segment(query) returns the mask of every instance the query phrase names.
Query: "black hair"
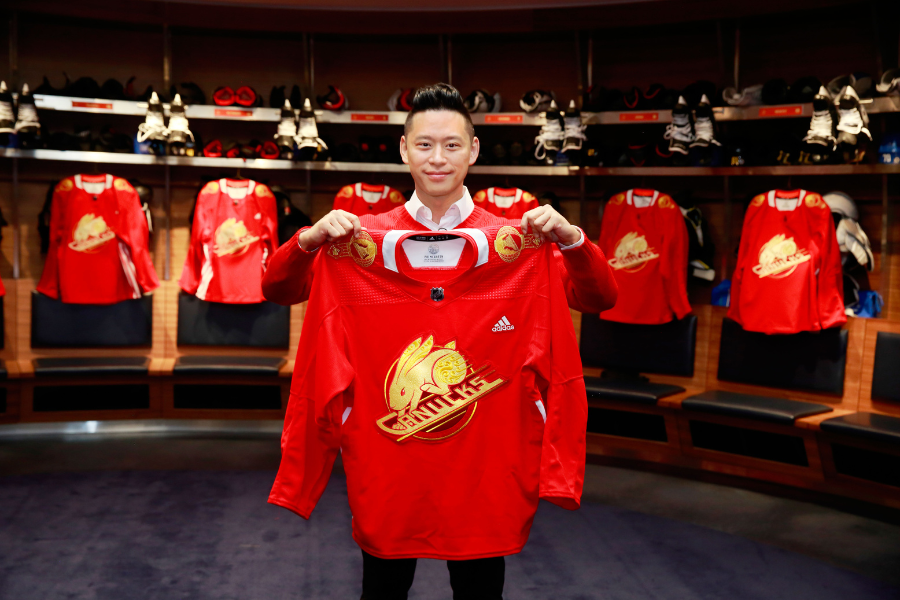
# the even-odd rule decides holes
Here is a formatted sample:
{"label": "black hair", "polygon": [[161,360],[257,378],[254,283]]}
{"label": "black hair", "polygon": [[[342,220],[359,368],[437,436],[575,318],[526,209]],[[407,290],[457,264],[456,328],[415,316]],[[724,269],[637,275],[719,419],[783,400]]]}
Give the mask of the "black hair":
{"label": "black hair", "polygon": [[412,122],[413,117],[418,113],[431,110],[446,110],[456,112],[464,117],[466,124],[466,130],[472,140],[474,137],[474,125],[461,95],[458,90],[451,85],[443,83],[438,83],[433,85],[419,88],[416,92],[411,103],[412,108],[409,112],[405,122],[404,135],[408,135]]}

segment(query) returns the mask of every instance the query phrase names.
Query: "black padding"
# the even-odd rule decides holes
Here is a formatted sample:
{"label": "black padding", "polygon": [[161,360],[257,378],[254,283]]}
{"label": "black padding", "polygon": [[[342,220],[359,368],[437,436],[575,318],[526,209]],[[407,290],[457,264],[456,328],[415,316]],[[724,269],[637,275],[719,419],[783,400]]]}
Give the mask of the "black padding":
{"label": "black padding", "polygon": [[63,347],[151,346],[152,342],[152,295],[108,305],[67,304],[39,293],[32,292],[31,346],[35,348]]}
{"label": "black padding", "polygon": [[689,315],[683,319],[660,325],[635,325],[602,320],[595,314],[582,314],[580,348],[583,363],[588,366],[631,372],[667,374],[689,377],[693,375],[697,320],[696,315]]}
{"label": "black padding", "polygon": [[787,425],[793,425],[795,419],[832,411],[831,407],[821,404],[778,398],[745,394],[723,391],[707,391],[684,400],[681,405],[683,409],[712,413],[777,423]]}
{"label": "black padding", "polygon": [[0,296],[0,349],[5,348],[5,319],[4,300],[4,296]]}
{"label": "black padding", "polygon": [[838,473],[900,488],[900,456],[833,442],[831,447],[835,468]]}
{"label": "black padding", "polygon": [[4,380],[8,378],[8,372],[3,361],[0,361],[0,380]]}
{"label": "black padding", "polygon": [[267,385],[175,384],[174,389],[174,408],[181,409],[281,410],[282,406],[281,389],[279,385]]}
{"label": "black padding", "polygon": [[654,405],[662,398],[685,391],[685,388],[679,386],[640,381],[605,380],[600,378],[590,377],[584,378],[588,399],[607,400],[614,400]]}
{"label": "black padding", "polygon": [[690,420],[689,427],[693,447],[805,467],[809,465],[804,442],[801,436],[764,431],[697,420]]}
{"label": "black padding", "polygon": [[587,432],[599,434],[661,442],[668,442],[665,420],[663,415],[624,411],[593,407],[588,407]]}
{"label": "black padding", "polygon": [[236,375],[240,376],[247,375],[278,376],[280,368],[287,361],[280,357],[217,356],[182,356],[177,359],[172,372],[177,375],[202,375],[221,376]]}
{"label": "black padding", "polygon": [[179,296],[177,345],[267,347],[288,348],[290,332],[290,307],[282,306],[269,302],[242,305],[207,302],[199,299],[195,296],[182,292]]}
{"label": "black padding", "polygon": [[103,375],[144,376],[148,374],[150,359],[142,356],[125,356],[121,357],[76,357],[54,358],[37,358],[32,361],[36,377],[64,376],[88,376]]}
{"label": "black padding", "polygon": [[900,402],[900,334],[881,331],[877,333],[871,397],[874,400]]}
{"label": "black padding", "polygon": [[723,322],[717,375],[719,380],[782,388],[797,389],[841,395],[843,391],[848,332],[837,328],[816,332],[806,332],[788,335],[770,335],[745,331],[734,321],[726,318]]}
{"label": "black padding", "polygon": [[77,385],[55,386],[35,386],[33,393],[33,411],[38,412],[70,411],[89,410],[125,410],[146,409],[150,407],[149,385],[143,384],[124,384],[120,385]]}
{"label": "black padding", "polygon": [[900,445],[900,418],[891,416],[872,413],[856,413],[822,421],[820,425],[821,430],[826,432]]}
{"label": "black padding", "polygon": [[8,391],[6,387],[0,387],[0,413],[7,413],[7,393]]}

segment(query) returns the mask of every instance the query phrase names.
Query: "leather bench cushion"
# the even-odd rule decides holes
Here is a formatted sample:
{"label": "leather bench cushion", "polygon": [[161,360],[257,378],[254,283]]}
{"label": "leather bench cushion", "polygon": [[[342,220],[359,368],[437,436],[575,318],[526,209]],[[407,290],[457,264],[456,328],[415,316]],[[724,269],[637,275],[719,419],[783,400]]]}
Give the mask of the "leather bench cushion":
{"label": "leather bench cushion", "polygon": [[684,388],[679,386],[639,381],[627,381],[605,380],[593,377],[584,377],[588,399],[613,400],[655,405],[661,398],[682,392]]}
{"label": "leather bench cushion", "polygon": [[892,416],[870,413],[856,413],[822,421],[820,425],[822,431],[895,444],[900,444],[900,418]]}
{"label": "leather bench cushion", "polygon": [[704,392],[698,395],[687,398],[682,403],[682,408],[702,412],[712,413],[790,425],[794,424],[795,419],[832,411],[831,407],[825,405],[781,398],[744,394],[717,390]]}
{"label": "leather bench cushion", "polygon": [[277,357],[231,356],[183,356],[178,358],[172,372],[177,375],[208,375],[217,376],[240,375],[278,376],[280,368],[284,365],[285,359]]}
{"label": "leather bench cushion", "polygon": [[697,321],[696,315],[688,315],[683,319],[660,325],[637,325],[601,320],[597,315],[583,314],[581,322],[580,353],[584,365],[627,372],[663,374],[693,377]]}
{"label": "leather bench cushion", "polygon": [[900,402],[900,351],[900,334],[881,331],[877,333],[871,397],[874,400]]}
{"label": "leather bench cushion", "polygon": [[32,363],[36,377],[55,376],[83,376],[87,377],[95,375],[129,375],[147,376],[149,369],[150,359],[142,356],[126,356],[122,357],[76,357],[54,358],[41,358],[33,359]]}

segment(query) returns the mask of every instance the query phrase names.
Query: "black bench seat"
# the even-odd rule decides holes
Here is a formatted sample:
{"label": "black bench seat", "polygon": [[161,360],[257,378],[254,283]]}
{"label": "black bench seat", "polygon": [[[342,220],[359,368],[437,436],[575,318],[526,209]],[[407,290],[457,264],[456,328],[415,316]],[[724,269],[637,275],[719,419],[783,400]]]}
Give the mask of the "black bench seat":
{"label": "black bench seat", "polygon": [[833,409],[827,405],[773,397],[745,394],[716,390],[702,393],[685,399],[681,405],[683,409],[765,421],[792,426],[796,419],[833,411]]}
{"label": "black bench seat", "polygon": [[246,376],[278,376],[280,369],[286,362],[284,358],[280,357],[193,355],[195,356],[182,356],[177,359],[173,369],[173,374],[185,376],[227,376],[231,375]]}
{"label": "black bench seat", "polygon": [[150,359],[144,356],[115,356],[111,357],[49,357],[32,359],[35,377],[72,376],[77,376],[81,377],[118,375],[127,376],[147,376],[149,371]]}
{"label": "black bench seat", "polygon": [[900,418],[887,415],[862,412],[864,413],[856,413],[822,421],[819,428],[824,432],[837,434],[900,445]]}
{"label": "black bench seat", "polygon": [[661,398],[684,392],[685,388],[675,385],[664,384],[642,381],[605,380],[596,377],[584,377],[588,399],[620,401],[651,405],[656,405]]}

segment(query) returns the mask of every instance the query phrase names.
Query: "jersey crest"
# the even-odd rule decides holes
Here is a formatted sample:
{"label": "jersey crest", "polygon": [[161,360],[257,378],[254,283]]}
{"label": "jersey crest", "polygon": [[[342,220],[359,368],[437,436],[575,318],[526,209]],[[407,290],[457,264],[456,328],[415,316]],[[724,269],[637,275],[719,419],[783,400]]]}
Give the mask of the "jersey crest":
{"label": "jersey crest", "polygon": [[266,186],[261,184],[257,184],[254,189],[255,195],[260,198],[264,198],[273,197],[273,194],[270,189]]}
{"label": "jersey crest", "polygon": [[669,196],[661,195],[657,201],[658,207],[666,209],[672,208],[676,208],[676,204]]}
{"label": "jersey crest", "polygon": [[245,253],[251,244],[259,240],[259,236],[256,236],[249,233],[243,221],[239,221],[232,217],[224,221],[216,230],[213,250],[218,257],[222,257],[228,255],[240,255]]}
{"label": "jersey crest", "polygon": [[827,208],[827,205],[821,197],[817,194],[807,194],[805,198],[805,203],[807,207],[812,208]]}
{"label": "jersey crest", "polygon": [[68,244],[71,249],[80,252],[89,252],[101,246],[116,237],[114,232],[109,228],[102,216],[96,216],[90,213],[84,215],[79,221],[73,231],[72,237],[72,241]]}
{"label": "jersey crest", "polygon": [[372,237],[368,232],[363,230],[359,234],[348,241],[341,243],[335,242],[330,245],[327,251],[327,255],[335,259],[338,259],[349,256],[359,265],[363,267],[368,267],[373,263],[377,254],[377,246]]}
{"label": "jersey crest", "polygon": [[478,401],[508,381],[485,364],[475,367],[456,347],[456,342],[452,340],[441,345],[437,345],[432,334],[423,341],[423,335],[410,343],[390,367],[385,379],[384,392],[388,413],[376,421],[379,430],[399,443],[412,438],[434,441],[448,438],[462,430],[473,418]]}
{"label": "jersey crest", "polygon": [[614,257],[608,260],[609,265],[614,269],[629,272],[635,272],[644,268],[647,262],[659,258],[659,254],[655,252],[654,248],[648,246],[645,235],[641,235],[636,232],[630,232],[624,236],[617,242],[614,253]]}
{"label": "jersey crest", "polygon": [[114,178],[114,189],[121,191],[131,190],[133,189],[130,183],[124,179],[120,178]]}
{"label": "jersey crest", "polygon": [[811,259],[809,252],[805,249],[798,249],[793,237],[787,238],[783,233],[775,236],[763,245],[759,252],[759,263],[751,270],[760,277],[784,278],[792,274],[796,269],[798,265]]}
{"label": "jersey crest", "polygon": [[477,192],[473,198],[473,201],[479,203],[483,203],[486,199],[486,192],[483,190],[481,190]]}
{"label": "jersey crest", "polygon": [[537,234],[533,234],[523,235],[519,229],[511,226],[504,226],[499,229],[494,242],[494,248],[500,258],[506,262],[512,262],[516,260],[524,249],[529,248],[531,249],[540,247],[542,243],[541,237]]}
{"label": "jersey crest", "polygon": [[405,202],[405,197],[398,191],[394,190],[389,193],[389,198],[391,202],[397,204]]}
{"label": "jersey crest", "polygon": [[347,186],[342,187],[338,193],[338,197],[347,198],[354,196],[354,190],[353,186]]}
{"label": "jersey crest", "polygon": [[74,186],[73,182],[70,178],[66,178],[59,182],[54,189],[55,192],[66,192],[71,190]]}
{"label": "jersey crest", "polygon": [[201,193],[208,194],[219,193],[219,185],[217,181],[212,181],[207,183],[201,191]]}

